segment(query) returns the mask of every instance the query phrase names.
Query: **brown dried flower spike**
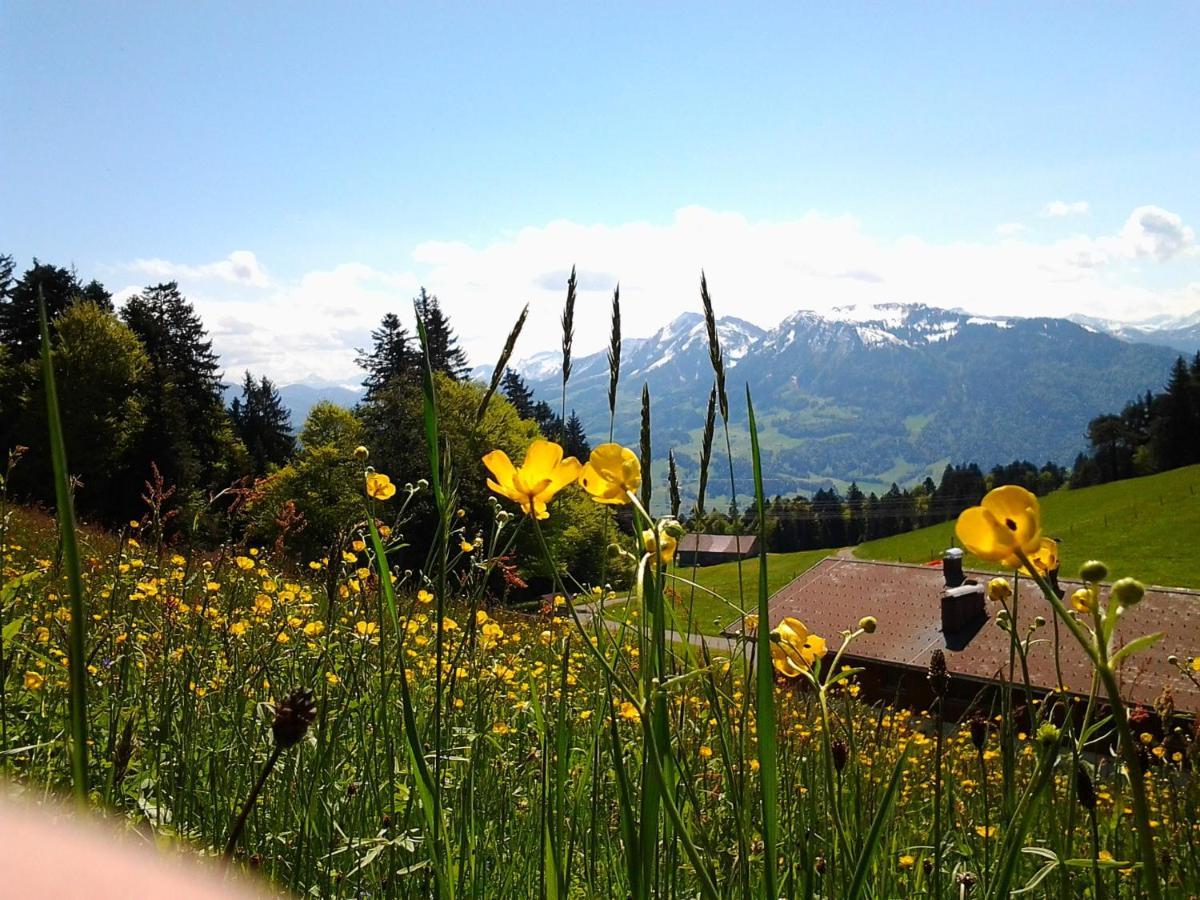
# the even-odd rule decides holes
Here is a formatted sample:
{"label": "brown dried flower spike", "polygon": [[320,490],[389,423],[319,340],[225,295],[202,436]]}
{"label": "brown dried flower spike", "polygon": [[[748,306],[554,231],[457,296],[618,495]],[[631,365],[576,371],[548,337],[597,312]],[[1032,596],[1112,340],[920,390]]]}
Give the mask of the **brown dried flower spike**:
{"label": "brown dried flower spike", "polygon": [[303,738],[316,716],[316,707],[313,691],[297,687],[275,706],[275,717],[272,724],[272,731],[276,744],[283,749],[293,746]]}

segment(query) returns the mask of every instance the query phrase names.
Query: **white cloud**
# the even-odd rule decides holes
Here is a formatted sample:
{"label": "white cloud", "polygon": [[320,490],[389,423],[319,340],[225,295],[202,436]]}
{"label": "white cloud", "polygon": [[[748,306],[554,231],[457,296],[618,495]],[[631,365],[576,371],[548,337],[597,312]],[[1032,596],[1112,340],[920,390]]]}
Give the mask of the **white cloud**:
{"label": "white cloud", "polygon": [[1089,211],[1089,203],[1085,201],[1075,201],[1071,202],[1056,200],[1046,204],[1043,210],[1043,215],[1054,218],[1086,215]]}
{"label": "white cloud", "polygon": [[996,226],[995,231],[996,235],[1000,237],[1014,237],[1023,233],[1027,230],[1024,224],[1017,222],[1008,222]]}
{"label": "white cloud", "polygon": [[[516,352],[518,358],[560,345],[559,320],[569,267],[578,266],[575,352],[580,355],[604,348],[612,289],[620,279],[624,334],[644,337],[683,311],[699,309],[699,274],[705,269],[718,314],[739,316],[769,328],[797,309],[824,311],[841,305],[895,301],[963,308],[982,315],[1067,315],[1075,312],[1126,321],[1164,314],[1179,315],[1196,311],[1198,298],[1186,285],[1197,280],[1194,233],[1176,215],[1152,206],[1137,209],[1118,233],[1038,242],[1015,231],[1002,238],[980,241],[931,242],[915,235],[892,239],[871,235],[855,218],[811,213],[787,221],[751,220],[739,214],[687,206],[667,222],[592,226],[559,219],[477,247],[454,241],[427,241],[415,247],[408,271],[382,271],[357,262],[311,273],[248,295],[214,278],[184,278],[185,267],[172,267],[208,324],[230,374],[247,367],[283,382],[319,379],[351,384],[359,379],[352,348],[364,346],[383,313],[394,310],[411,323],[411,299],[422,284],[438,295],[473,363],[492,363],[523,303],[530,303],[530,316]],[[1138,267],[1141,259],[1173,260],[1179,288],[1150,286]]]}
{"label": "white cloud", "polygon": [[1134,209],[1121,232],[1121,238],[1125,243],[1128,254],[1137,257],[1151,257],[1164,262],[1195,247],[1195,236],[1192,229],[1184,225],[1180,216],[1156,206],[1148,205]]}
{"label": "white cloud", "polygon": [[196,266],[175,263],[158,258],[133,260],[126,268],[154,279],[199,281],[216,280],[232,284],[259,288],[268,287],[271,282],[252,251],[236,250],[224,259],[212,263]]}

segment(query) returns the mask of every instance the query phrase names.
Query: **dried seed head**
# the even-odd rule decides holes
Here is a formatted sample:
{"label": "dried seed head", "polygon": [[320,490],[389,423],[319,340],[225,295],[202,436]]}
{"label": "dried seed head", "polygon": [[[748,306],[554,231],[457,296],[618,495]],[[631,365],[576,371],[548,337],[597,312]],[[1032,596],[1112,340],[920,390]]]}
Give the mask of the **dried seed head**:
{"label": "dried seed head", "polygon": [[832,742],[831,747],[832,760],[836,771],[840,773],[844,768],[848,760],[849,754],[849,747],[845,740],[839,739]]}
{"label": "dried seed head", "polygon": [[276,744],[285,749],[294,745],[302,739],[316,716],[316,707],[313,691],[301,688],[296,688],[276,705],[272,731]]}
{"label": "dried seed head", "polygon": [[928,679],[930,687],[935,697],[940,698],[944,697],[948,686],[949,675],[946,665],[944,653],[941,649],[935,649],[931,655],[928,673]]}
{"label": "dried seed head", "polygon": [[1085,766],[1078,765],[1075,772],[1076,790],[1076,795],[1081,806],[1088,810],[1094,810],[1098,801],[1093,782]]}
{"label": "dried seed head", "polygon": [[970,736],[972,743],[978,752],[982,752],[985,746],[989,728],[987,719],[981,715],[977,715],[971,719],[969,724]]}
{"label": "dried seed head", "polygon": [[825,873],[827,866],[826,859],[822,856],[818,856],[815,858],[814,865],[815,869],[818,875],[822,875]]}

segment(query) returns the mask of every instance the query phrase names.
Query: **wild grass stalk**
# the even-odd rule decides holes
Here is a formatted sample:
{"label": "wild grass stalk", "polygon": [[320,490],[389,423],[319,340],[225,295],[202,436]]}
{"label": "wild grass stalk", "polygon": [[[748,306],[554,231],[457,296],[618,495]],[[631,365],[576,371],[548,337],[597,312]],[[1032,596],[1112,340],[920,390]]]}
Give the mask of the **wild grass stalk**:
{"label": "wild grass stalk", "polygon": [[70,609],[68,666],[69,673],[70,747],[74,792],[77,802],[85,804],[88,798],[88,744],[86,616],[71,484],[58,401],[49,329],[44,298],[40,285],[38,306],[41,334],[41,363],[47,410],[47,418],[62,557],[67,581]]}

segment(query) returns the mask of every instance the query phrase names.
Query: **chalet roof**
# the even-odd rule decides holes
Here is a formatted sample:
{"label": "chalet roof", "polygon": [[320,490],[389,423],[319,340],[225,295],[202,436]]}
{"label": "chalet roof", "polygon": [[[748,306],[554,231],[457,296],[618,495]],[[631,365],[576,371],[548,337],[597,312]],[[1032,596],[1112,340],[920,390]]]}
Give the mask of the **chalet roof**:
{"label": "chalet roof", "polygon": [[690,533],[684,535],[679,541],[677,550],[683,552],[697,552],[719,554],[726,554],[751,553],[755,551],[757,542],[756,537],[748,535],[730,535],[696,534]]}
{"label": "chalet roof", "polygon": [[[942,568],[827,557],[782,588],[770,600],[770,620],[772,627],[787,615],[799,618],[812,631],[826,638],[833,649],[842,630],[854,628],[861,617],[872,614],[878,621],[878,631],[856,638],[848,655],[854,661],[926,670],[933,649],[942,648],[951,676],[991,682],[1007,670],[1010,639],[993,621],[999,606],[986,600],[986,621],[973,633],[948,637],[942,633],[940,601],[944,587]],[[1166,662],[1170,654],[1182,658],[1200,655],[1200,592],[1151,586],[1140,603],[1124,612],[1117,629],[1117,645],[1139,636],[1161,631],[1166,636],[1151,648],[1128,659],[1119,674],[1124,697],[1133,702],[1151,705],[1166,685],[1171,686],[1178,710],[1200,714],[1200,689]],[[1034,687],[1051,691],[1058,683],[1054,652],[1054,614],[1032,581],[1022,578],[1017,599],[1018,634],[1023,635],[1038,614],[1047,620],[1029,651],[1030,679]],[[1068,632],[1059,625],[1062,680],[1071,693],[1086,695],[1091,685],[1091,664]],[[985,584],[995,573],[966,573]],[[1068,596],[1080,583],[1060,582]]]}

